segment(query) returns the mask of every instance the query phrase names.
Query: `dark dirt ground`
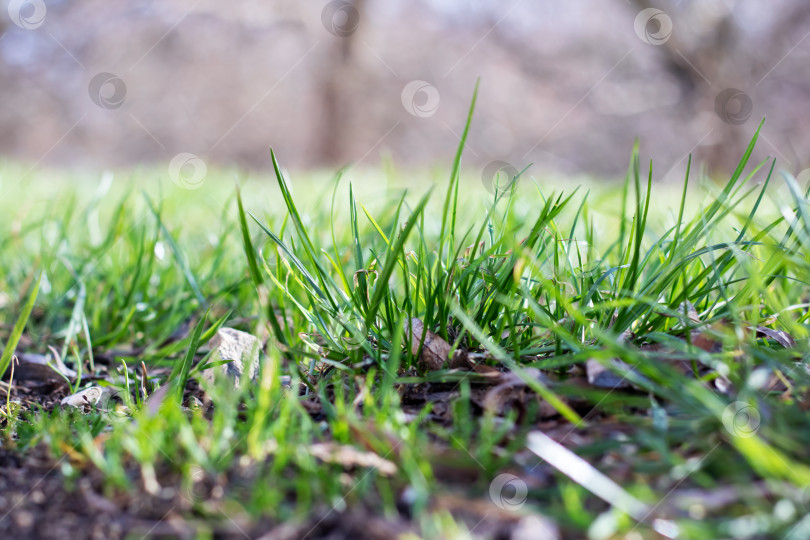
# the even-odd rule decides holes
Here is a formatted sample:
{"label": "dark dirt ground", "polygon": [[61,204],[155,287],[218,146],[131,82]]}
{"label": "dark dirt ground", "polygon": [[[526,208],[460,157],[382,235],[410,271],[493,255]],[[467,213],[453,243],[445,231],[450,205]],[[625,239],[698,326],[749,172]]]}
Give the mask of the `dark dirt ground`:
{"label": "dark dirt ground", "polygon": [[[82,539],[204,538],[282,540],[306,538],[312,540],[366,539],[391,540],[409,532],[419,538],[418,516],[410,516],[405,508],[396,516],[381,516],[372,509],[356,505],[341,512],[327,506],[316,507],[305,520],[294,523],[281,523],[259,516],[230,516],[220,510],[205,513],[197,512],[183,495],[179,482],[168,472],[159,479],[166,487],[158,496],[144,491],[136,466],[130,471],[131,485],[128,489],[116,489],[105,483],[102,473],[86,460],[81,463],[71,459],[71,449],[56,459],[50,449],[42,445],[26,452],[0,447],[0,540],[69,538]],[[558,538],[556,527],[538,516],[522,516],[500,509],[487,500],[472,500],[451,492],[435,497],[431,509],[445,510],[480,538],[526,540],[537,538],[538,530],[544,531],[542,538]],[[60,407],[58,402],[70,392],[64,382],[31,380],[14,384],[11,395],[27,412],[36,409],[47,412]],[[450,400],[458,393],[451,390],[453,384],[412,385],[403,395],[404,406],[415,414],[427,402],[434,403],[433,422],[446,423]],[[478,471],[460,464],[445,455],[436,465],[435,475],[463,491]],[[194,380],[189,382],[186,398],[202,397],[202,391]],[[306,407],[316,419],[322,412],[318,401],[304,400]]]}

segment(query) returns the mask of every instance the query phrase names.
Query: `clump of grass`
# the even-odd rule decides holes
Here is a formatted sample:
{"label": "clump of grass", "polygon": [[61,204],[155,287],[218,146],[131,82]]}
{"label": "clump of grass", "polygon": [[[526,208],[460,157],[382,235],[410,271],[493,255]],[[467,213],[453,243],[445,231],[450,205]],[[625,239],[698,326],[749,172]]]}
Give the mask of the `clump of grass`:
{"label": "clump of grass", "polygon": [[[61,470],[70,478],[92,467],[102,471],[112,489],[161,495],[166,485],[176,486],[178,509],[209,518],[299,520],[361,506],[392,517],[436,507],[449,492],[489,501],[492,480],[507,469],[528,487],[524,511],[552,516],[567,536],[602,538],[635,530],[648,535],[663,518],[667,534],[687,538],[804,535],[810,424],[804,411],[810,384],[807,366],[808,195],[785,174],[786,198],[773,192],[774,161],[748,166],[759,128],[728,181],[719,187],[702,178],[702,197],[694,193],[691,160],[676,209],[657,196],[652,165],[644,172],[636,144],[619,198],[600,189],[548,192],[524,170],[491,199],[471,204],[469,190],[463,190],[462,147],[471,127],[474,98],[442,200],[402,191],[377,209],[364,205],[362,186],[335,175],[330,200],[296,197],[273,152],[270,157],[283,208],[263,215],[264,203],[237,190],[218,222],[185,224],[197,208],[173,206],[171,200],[123,196],[106,218],[106,234],[75,234],[75,223],[96,223],[97,198],[83,211],[74,203],[62,215],[28,218],[22,232],[0,241],[0,287],[19,291],[25,268],[2,255],[14,249],[29,263],[38,256],[47,293],[31,294],[10,334],[0,371],[27,318],[27,332],[63,346],[88,376],[104,375],[110,382],[153,391],[157,385],[173,384],[175,395],[160,408],[135,406],[131,420],[111,420],[108,414],[29,411],[6,440],[22,451],[41,444],[72,458]],[[180,407],[187,381],[208,365],[203,345],[225,323],[268,338],[263,372],[254,385],[208,387],[213,411]],[[593,495],[586,481],[541,461],[526,449],[529,433],[542,428],[599,470],[650,513],[629,518]],[[451,359],[473,355],[480,366],[507,374],[522,397],[498,412],[481,405],[480,394],[490,389],[481,373],[450,368]],[[450,346],[444,369],[428,371],[418,359],[425,338],[407,330],[415,318]],[[584,370],[596,362],[629,384],[614,390],[589,383]],[[353,449],[376,466],[360,467],[323,457],[328,446]],[[442,537],[458,528],[438,511],[414,526]],[[38,235],[37,250],[24,250],[25,240]],[[425,389],[426,399],[414,399],[413,388]],[[732,501],[716,507],[714,493]],[[686,494],[700,501],[684,507]]]}

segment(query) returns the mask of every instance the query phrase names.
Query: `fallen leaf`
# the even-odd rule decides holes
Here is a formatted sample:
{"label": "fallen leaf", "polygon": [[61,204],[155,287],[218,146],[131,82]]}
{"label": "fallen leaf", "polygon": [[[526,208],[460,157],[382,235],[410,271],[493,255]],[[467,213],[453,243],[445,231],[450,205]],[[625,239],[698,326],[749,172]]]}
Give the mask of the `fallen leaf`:
{"label": "fallen leaf", "polygon": [[475,366],[467,354],[460,350],[456,350],[450,360],[449,364],[449,368],[452,369],[473,370]]}
{"label": "fallen leaf", "polygon": [[796,342],[788,333],[781,330],[777,330],[762,326],[757,326],[748,328],[752,330],[756,330],[757,336],[764,336],[774,340],[786,349],[796,347]]}
{"label": "fallen leaf", "polygon": [[80,408],[86,406],[92,406],[99,402],[104,392],[103,388],[97,386],[93,386],[79,392],[69,395],[61,400],[61,406],[70,406]]}
{"label": "fallen leaf", "polygon": [[684,315],[691,322],[695,324],[701,324],[702,322],[696,309],[693,303],[686,301],[681,303],[677,309],[679,319],[683,320]]}
{"label": "fallen leaf", "polygon": [[[503,372],[494,367],[474,360],[473,355],[465,353],[464,351],[456,350],[453,355],[448,366],[451,370],[455,369],[474,372],[489,382],[494,383],[498,381],[504,376]],[[484,360],[486,357],[478,355],[480,360]]]}
{"label": "fallen leaf", "polygon": [[[502,382],[487,391],[481,405],[485,410],[490,411],[498,415],[502,415],[515,406],[522,410],[527,399],[538,400],[539,396],[529,389],[526,381],[515,373],[499,373]],[[537,368],[527,368],[523,371],[530,377],[537,379],[545,385],[550,385],[551,381]],[[545,417],[556,415],[557,411],[548,403],[541,401],[540,416]]]}
{"label": "fallen leaf", "polygon": [[717,353],[722,352],[723,347],[722,336],[727,327],[723,321],[703,330],[690,333],[691,344],[709,353]]}
{"label": "fallen leaf", "polygon": [[407,342],[409,343],[412,354],[417,355],[419,352],[419,346],[424,334],[424,342],[419,359],[420,365],[428,370],[434,371],[442,368],[450,355],[451,347],[446,341],[436,334],[429,330],[425,329],[422,321],[417,318],[412,318],[404,321]]}
{"label": "fallen leaf", "polygon": [[478,245],[473,244],[465,248],[464,258],[469,258],[474,249],[476,253],[479,254],[483,253],[485,245],[485,241],[480,241]]}
{"label": "fallen leaf", "polygon": [[341,445],[331,442],[325,442],[311,444],[309,448],[309,453],[318,459],[324,462],[338,464],[348,469],[357,467],[364,468],[374,468],[381,474],[385,476],[390,476],[396,473],[397,469],[396,465],[392,462],[381,457],[376,453],[368,451],[361,451],[350,445]]}
{"label": "fallen leaf", "polygon": [[483,364],[475,364],[472,369],[475,373],[485,378],[490,379],[496,381],[504,377],[504,372],[499,371],[496,367]]}

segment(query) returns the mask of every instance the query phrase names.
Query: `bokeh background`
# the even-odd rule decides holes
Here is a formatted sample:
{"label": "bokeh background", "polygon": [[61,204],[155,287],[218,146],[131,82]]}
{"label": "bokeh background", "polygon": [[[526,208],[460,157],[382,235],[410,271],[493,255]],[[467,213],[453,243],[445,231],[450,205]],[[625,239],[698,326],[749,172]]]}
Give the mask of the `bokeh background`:
{"label": "bokeh background", "polygon": [[37,167],[99,168],[154,164],[194,180],[201,164],[263,170],[270,167],[268,147],[274,148],[285,166],[298,169],[334,168],[352,163],[374,168],[388,161],[405,170],[449,164],[459,140],[476,79],[482,82],[464,164],[482,171],[494,161],[567,175],[622,176],[635,138],[641,139],[642,159],[654,158],[656,179],[681,181],[689,153],[710,172],[720,174],[732,169],[762,117],[767,117],[755,158],[777,157],[778,166],[798,175],[810,167],[810,3],[801,0],[666,2],[631,0],[564,2],[537,1],[385,0],[324,1],[312,0],[129,0],[125,2],[12,0],[0,16],[0,152],[5,159]]}

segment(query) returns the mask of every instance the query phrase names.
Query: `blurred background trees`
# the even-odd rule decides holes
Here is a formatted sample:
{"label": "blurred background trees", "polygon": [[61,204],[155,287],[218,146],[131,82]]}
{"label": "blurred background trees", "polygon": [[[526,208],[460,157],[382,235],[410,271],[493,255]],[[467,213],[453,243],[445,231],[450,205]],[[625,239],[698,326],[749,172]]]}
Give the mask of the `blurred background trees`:
{"label": "blurred background trees", "polygon": [[467,165],[480,166],[501,159],[520,168],[534,162],[533,170],[613,176],[623,174],[634,138],[640,137],[643,155],[654,157],[659,178],[682,178],[688,152],[719,173],[732,167],[762,117],[768,116],[757,156],[775,155],[781,166],[795,173],[810,167],[810,136],[805,118],[810,101],[810,3],[788,0],[761,3],[712,0],[703,2],[575,2],[420,0],[297,1],[134,0],[126,2],[11,1],[0,25],[0,154],[39,165],[104,167],[167,162],[180,151],[200,155],[207,163],[256,168],[269,167],[268,147],[273,145],[288,167],[334,167],[357,161],[370,166],[389,154],[400,168],[415,168],[448,162],[458,141],[476,78],[482,78],[479,102],[465,158]]}

